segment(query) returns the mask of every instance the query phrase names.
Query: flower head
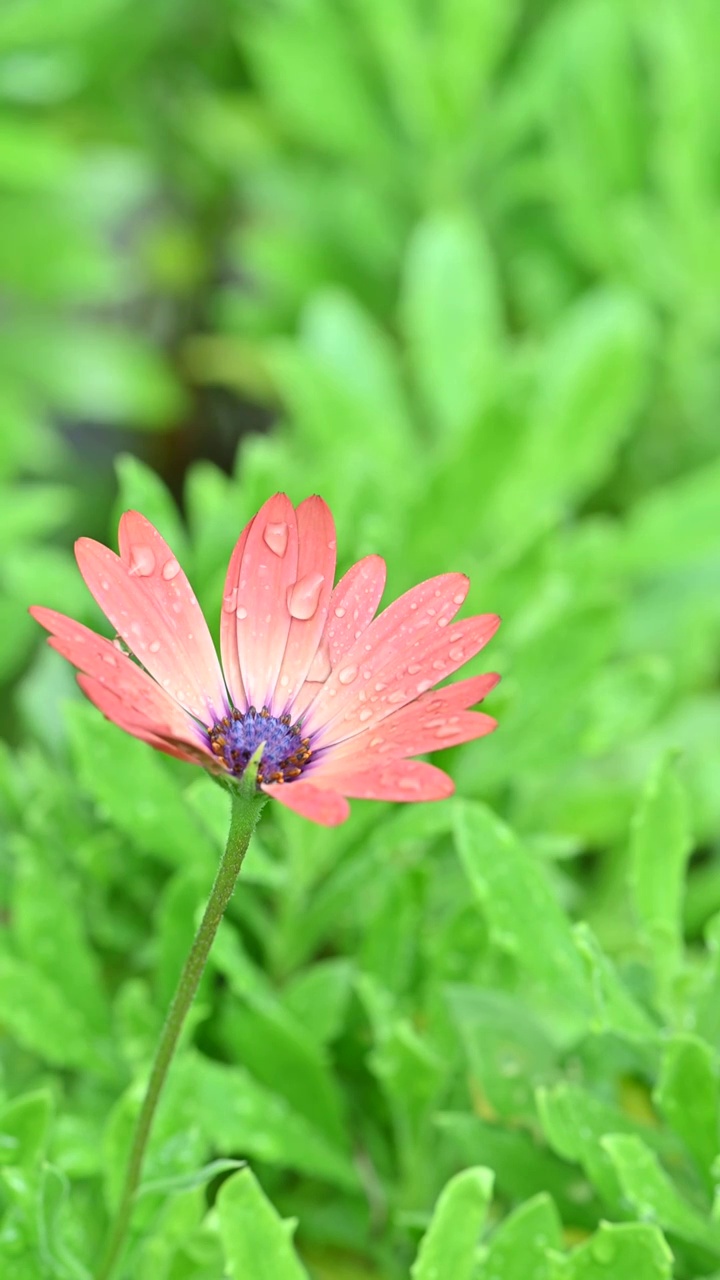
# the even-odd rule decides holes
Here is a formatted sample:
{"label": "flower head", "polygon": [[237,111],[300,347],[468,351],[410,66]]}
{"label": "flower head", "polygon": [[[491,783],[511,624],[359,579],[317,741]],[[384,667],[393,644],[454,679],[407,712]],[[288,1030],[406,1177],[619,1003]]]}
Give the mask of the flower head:
{"label": "flower head", "polygon": [[244,530],[230,557],[220,624],[221,668],[205,619],[182,568],[157,530],[139,512],[125,512],[119,526],[119,555],[87,537],[76,542],[77,563],[89,589],[119,636],[115,643],[54,610],[36,606],[29,611],[50,633],[49,643],[78,668],[79,687],[107,718],[160,751],[198,764],[228,779],[241,776],[253,754],[263,746],[257,785],[286,806],[321,824],[335,825],[349,816],[348,797],[394,800],[437,800],[452,794],[453,782],[440,768],[409,758],[491,733],[497,723],[488,715],[470,710],[500,679],[492,673],[433,688],[484,647],[500,623],[494,614],[453,621],[469,590],[466,576],[449,572],[417,585],[376,616],[385,581],[385,562],[373,554],[357,562],[333,588],[336,557],[335,525],[327,505],[315,495],[294,508],[284,493],[270,498]]}

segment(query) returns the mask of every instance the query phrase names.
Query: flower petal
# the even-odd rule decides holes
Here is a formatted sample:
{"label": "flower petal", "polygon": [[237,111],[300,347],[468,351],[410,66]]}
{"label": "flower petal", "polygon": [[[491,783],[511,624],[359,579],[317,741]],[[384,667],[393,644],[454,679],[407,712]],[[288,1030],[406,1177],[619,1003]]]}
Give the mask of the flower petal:
{"label": "flower petal", "polygon": [[443,799],[453,794],[454,784],[451,778],[441,770],[427,763],[411,760],[392,760],[385,764],[357,772],[350,769],[346,774],[333,775],[332,786],[345,797],[394,801],[422,802]]}
{"label": "flower petal", "polygon": [[155,732],[156,726],[142,717],[141,713],[130,713],[126,703],[98,679],[79,673],[76,680],[83,692],[105,717],[129,734],[150,745],[155,749],[190,763],[199,764],[205,767],[212,767],[215,763],[211,754],[200,747],[162,736]]}
{"label": "flower petal", "polygon": [[223,669],[226,681],[234,706],[244,712],[249,705],[243,684],[238,653],[238,622],[236,614],[241,563],[252,522],[252,519],[245,527],[232,552],[226,575],[220,624],[220,645]]}
{"label": "flower petal", "polygon": [[108,691],[120,706],[124,720],[142,727],[143,733],[183,743],[193,751],[198,750],[212,758],[198,725],[151,677],[104,637],[100,636],[73,619],[45,607],[32,607],[29,613],[50,632],[49,644],[93,681],[93,685]]}
{"label": "flower petal", "polygon": [[167,611],[153,592],[146,592],[138,581],[142,569],[150,573],[154,572],[154,553],[149,546],[145,556],[137,549],[134,569],[108,548],[88,538],[80,538],[75,547],[76,557],[83,577],[90,591],[112,624],[147,670],[179,703],[204,724],[212,724],[227,714],[227,701],[219,674],[209,676],[197,658],[193,627],[196,616],[190,595],[180,594]]}
{"label": "flower petal", "polygon": [[327,659],[325,654],[317,654],[327,621],[329,604],[332,593],[336,559],[336,537],[333,517],[326,503],[319,496],[311,496],[297,507],[297,515],[299,542],[297,580],[288,594],[288,603],[291,619],[287,642],[272,709],[277,716],[290,709],[316,658],[323,667]]}
{"label": "flower petal", "polygon": [[275,495],[265,503],[250,525],[240,564],[236,601],[237,651],[242,680],[248,705],[271,708],[272,697],[283,660],[292,620],[288,604],[288,595],[296,581],[298,570],[298,529],[296,513],[288,497],[283,493]]}
{"label": "flower petal", "polygon": [[304,781],[263,785],[262,789],[270,796],[300,815],[325,826],[334,826],[346,821],[350,811],[347,801],[334,790],[324,790]]}
{"label": "flower petal", "polygon": [[333,669],[374,618],[385,585],[386,571],[385,562],[380,556],[370,555],[353,565],[338,583],[330,598],[327,618],[316,656],[308,672],[308,677],[293,701],[292,710],[293,719],[297,719],[317,694]]}
{"label": "flower petal", "polygon": [[[466,585],[463,575],[444,575],[415,589],[389,607],[365,632],[359,643],[350,650],[345,664],[335,670],[309,708],[304,723],[304,732],[315,736],[315,748],[325,746],[364,731],[435,685],[481,649],[500,624],[496,615],[484,615],[449,627],[449,619],[461,603]],[[376,649],[372,647],[380,629],[380,641]]]}
{"label": "flower petal", "polygon": [[465,709],[479,702],[498,682],[500,677],[493,673],[470,678],[424,694],[384,719],[381,725],[363,732],[328,748],[312,771],[313,778],[331,781],[336,774],[347,772],[348,768],[365,769],[394,758],[419,755],[461,744],[491,733],[498,725],[492,716]]}

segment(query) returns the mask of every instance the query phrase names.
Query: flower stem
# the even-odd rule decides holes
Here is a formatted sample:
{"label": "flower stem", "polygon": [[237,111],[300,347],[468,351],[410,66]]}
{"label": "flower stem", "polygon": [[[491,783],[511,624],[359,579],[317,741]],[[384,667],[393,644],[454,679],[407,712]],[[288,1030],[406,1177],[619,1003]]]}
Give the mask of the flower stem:
{"label": "flower stem", "polygon": [[256,789],[257,762],[251,761],[238,787],[233,789],[231,822],[225,851],[220,863],[205,911],[183,968],[157,1047],[146,1091],[134,1133],[123,1189],[116,1217],[96,1280],[109,1280],[122,1254],[131,1220],[145,1153],[159,1099],[175,1052],[185,1019],[193,1002],[216,933],[234,889],[241,866],[265,799]]}

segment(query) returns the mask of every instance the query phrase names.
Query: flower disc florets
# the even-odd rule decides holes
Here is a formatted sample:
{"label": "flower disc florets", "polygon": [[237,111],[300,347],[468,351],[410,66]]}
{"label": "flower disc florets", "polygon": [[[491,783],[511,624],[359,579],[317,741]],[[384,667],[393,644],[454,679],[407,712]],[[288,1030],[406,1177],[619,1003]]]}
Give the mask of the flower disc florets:
{"label": "flower disc florets", "polygon": [[233,776],[242,776],[250,760],[260,746],[264,748],[257,775],[258,784],[287,782],[298,778],[311,757],[310,739],[301,735],[300,724],[292,724],[290,715],[273,716],[265,706],[258,712],[255,707],[250,707],[245,714],[236,709],[209,730],[210,748]]}

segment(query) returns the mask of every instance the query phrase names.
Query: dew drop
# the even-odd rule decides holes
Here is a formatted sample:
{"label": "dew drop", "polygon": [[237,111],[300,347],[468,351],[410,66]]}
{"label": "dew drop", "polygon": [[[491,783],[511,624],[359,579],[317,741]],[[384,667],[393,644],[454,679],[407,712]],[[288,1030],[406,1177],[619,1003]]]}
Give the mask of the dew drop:
{"label": "dew drop", "polygon": [[434,670],[443,670],[446,665],[444,661],[440,659],[433,660],[432,666]]}
{"label": "dew drop", "polygon": [[105,652],[103,655],[103,659],[107,664],[112,666],[116,666],[116,660],[113,654]]}
{"label": "dew drop", "polygon": [[329,654],[325,645],[320,645],[315,655],[308,671],[307,680],[314,682],[325,682],[331,673],[331,664]]}
{"label": "dew drop", "polygon": [[420,791],[420,781],[416,778],[412,776],[406,776],[400,778],[398,781],[398,786],[403,790],[415,792]]}
{"label": "dew drop", "polygon": [[155,568],[155,556],[151,548],[144,544],[137,544],[131,549],[130,566],[128,571],[130,575],[139,576],[150,576],[153,572]]}
{"label": "dew drop", "polygon": [[232,613],[236,607],[238,591],[237,587],[234,587],[223,599],[223,609],[225,612]]}
{"label": "dew drop", "polygon": [[162,576],[165,581],[171,581],[180,573],[180,566],[177,560],[171,557],[164,565],[162,569]]}
{"label": "dew drop", "polygon": [[462,645],[454,645],[448,650],[448,655],[451,660],[455,662],[459,662],[463,660],[465,655],[464,649]]}
{"label": "dew drop", "polygon": [[155,640],[150,643],[149,648],[150,653],[157,653],[160,649],[160,642],[157,640]]}
{"label": "dew drop", "polygon": [[462,605],[465,599],[465,592],[459,592],[453,597],[453,601],[457,606]]}
{"label": "dew drop", "polygon": [[334,611],[336,617],[340,619],[344,617],[346,613],[346,609],[342,607],[336,607]]}
{"label": "dew drop", "polygon": [[358,673],[358,668],[354,665],[348,665],[340,670],[338,673],[338,679],[341,684],[346,685],[350,684],[356,677]]}
{"label": "dew drop", "polygon": [[416,674],[422,670],[422,664],[414,663],[408,666],[407,670],[408,674],[412,675]]}
{"label": "dew drop", "polygon": [[308,620],[314,616],[318,606],[320,593],[324,580],[324,576],[316,570],[301,577],[293,586],[288,589],[287,602],[288,608],[292,617],[298,620]]}
{"label": "dew drop", "polygon": [[371,709],[366,707],[360,712],[358,717],[360,721],[364,722],[368,720],[372,717],[373,713]]}
{"label": "dew drop", "polygon": [[237,608],[236,613],[237,618],[241,621],[248,617],[248,612],[246,608],[242,606]]}
{"label": "dew drop", "polygon": [[417,690],[418,694],[425,692],[432,688],[433,684],[432,680],[425,679],[417,683]]}
{"label": "dew drop", "polygon": [[438,627],[446,627],[449,622],[449,618],[446,616],[441,616],[438,620]]}
{"label": "dew drop", "polygon": [[110,589],[110,582],[106,579],[102,579],[101,584],[102,588],[106,591]]}
{"label": "dew drop", "polygon": [[287,548],[288,540],[288,526],[286,522],[271,523],[266,524],[263,534],[263,540],[270,550],[276,555],[280,557],[284,556]]}
{"label": "dew drop", "polygon": [[370,740],[369,745],[371,747],[377,747],[381,746],[384,740],[381,736],[375,736]]}
{"label": "dew drop", "polygon": [[387,687],[386,683],[381,682],[377,682],[374,686],[375,692],[381,692]]}
{"label": "dew drop", "polygon": [[388,696],[387,701],[392,704],[395,704],[402,701],[405,701],[406,696],[403,690],[396,690]]}
{"label": "dew drop", "polygon": [[456,731],[455,727],[449,724],[445,724],[437,728],[435,736],[439,739],[443,739],[451,737],[455,735]]}

